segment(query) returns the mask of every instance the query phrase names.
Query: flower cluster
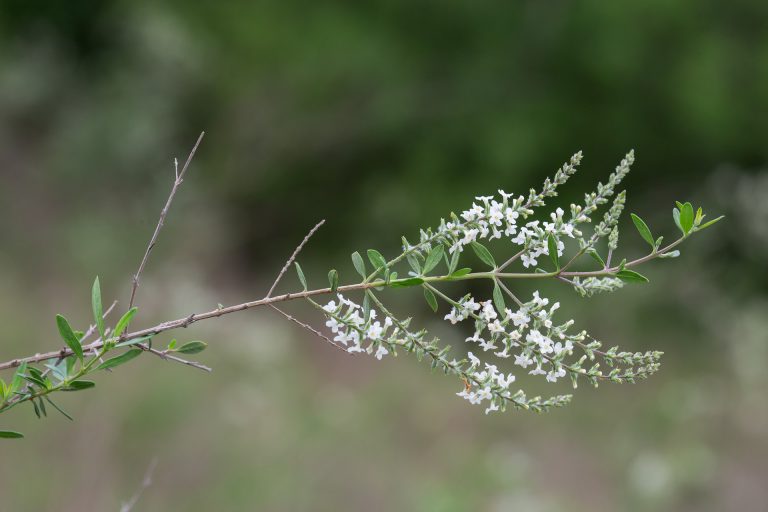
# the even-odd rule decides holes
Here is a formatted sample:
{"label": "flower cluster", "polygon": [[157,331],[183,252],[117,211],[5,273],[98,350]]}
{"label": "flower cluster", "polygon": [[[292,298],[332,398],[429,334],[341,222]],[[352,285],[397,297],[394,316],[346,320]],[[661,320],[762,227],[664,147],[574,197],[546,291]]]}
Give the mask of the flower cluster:
{"label": "flower cluster", "polygon": [[338,303],[334,300],[329,301],[323,308],[328,319],[325,324],[335,335],[333,340],[344,346],[349,353],[364,352],[371,354],[380,360],[391,352],[397,344],[402,344],[399,327],[393,327],[394,323],[392,317],[386,316],[381,320],[377,319],[378,315],[375,309],[365,308],[346,298],[342,294],[337,294]]}
{"label": "flower cluster", "polygon": [[[519,225],[520,220],[525,219],[534,213],[533,208],[544,205],[545,198],[557,196],[556,187],[565,183],[576,171],[582,159],[582,153],[578,152],[556,172],[553,179],[546,179],[540,192],[531,189],[527,198],[521,195],[517,196],[498,189],[499,196],[479,196],[475,198],[480,204],[476,202],[459,216],[452,214],[449,221],[442,219],[437,229],[420,230],[420,243],[413,247],[404,239],[403,251],[421,253],[427,251],[436,243],[445,245],[450,253],[460,252],[472,242],[484,239],[498,239],[506,236],[519,245],[526,245],[532,234],[537,232],[539,221]],[[564,232],[572,236],[575,232],[569,227],[563,227]],[[531,259],[536,255],[525,259],[528,265],[533,264]],[[555,212],[552,224],[559,223]],[[562,210],[560,210],[560,223],[562,226]],[[541,251],[542,247],[538,246],[533,251]]]}
{"label": "flower cluster", "polygon": [[[476,197],[470,208],[441,221],[437,229],[420,230],[419,243],[412,245],[403,237],[403,252],[389,261],[373,248],[366,252],[374,270],[370,274],[360,253],[352,254],[353,266],[364,280],[358,285],[347,285],[344,290],[360,290],[366,295],[362,307],[340,295],[322,308],[335,341],[350,352],[365,352],[380,358],[401,348],[431,362],[431,367],[459,377],[463,386],[457,395],[474,404],[484,404],[486,414],[510,407],[540,411],[568,403],[570,395],[528,398],[523,390],[511,389],[521,375],[540,376],[551,384],[568,378],[575,389],[580,379],[597,386],[600,381],[633,382],[657,372],[662,352],[621,352],[615,347],[603,352],[601,342],[589,337],[586,331],[573,330],[574,320],[556,320],[560,305],[535,291],[527,302],[521,302],[505,283],[512,279],[554,278],[571,285],[582,297],[623,288],[625,282],[644,282],[648,280],[632,268],[653,258],[676,257],[680,251],[670,251],[691,233],[717,222],[719,218],[704,223],[701,209],[695,212],[691,203],[678,203],[672,215],[683,237],[662,248],[661,237],[655,238],[646,224],[633,213],[632,219],[642,237],[651,247],[651,254],[611,267],[611,258],[618,245],[618,223],[626,202],[626,192],[616,190],[634,163],[634,152],[629,152],[606,180],[585,196],[582,204],[570,204],[570,212],[558,207],[544,220],[530,218],[576,170],[582,156],[578,152],[538,192],[532,189],[527,196],[498,191],[498,195]],[[448,359],[449,348],[434,338],[428,340],[426,331],[411,332],[408,320],[400,321],[386,309],[375,293],[382,288],[421,287],[427,304],[437,313],[440,298],[451,306],[444,318],[452,324],[470,321],[474,328],[465,341],[470,346],[465,359]],[[456,301],[440,290],[440,283],[468,279],[488,279],[494,285],[491,300],[478,300],[468,294]],[[504,238],[516,246],[501,265],[481,241]],[[469,267],[457,267],[466,247],[470,245],[480,262],[492,270],[473,272]],[[568,268],[584,254],[592,256],[600,265],[597,270],[576,271]],[[588,236],[581,232],[600,207],[614,198]],[[399,279],[395,266],[405,258],[411,267],[408,277]],[[549,256],[555,271],[543,271],[537,267],[542,256]],[[530,272],[512,273],[503,269],[518,260]],[[561,260],[568,242],[578,245],[569,261]],[[329,272],[330,291],[339,290],[336,270]],[[604,260],[600,254],[599,241],[606,239],[608,252]],[[431,273],[443,264],[447,267],[445,273]],[[517,306],[507,307],[505,292]]]}

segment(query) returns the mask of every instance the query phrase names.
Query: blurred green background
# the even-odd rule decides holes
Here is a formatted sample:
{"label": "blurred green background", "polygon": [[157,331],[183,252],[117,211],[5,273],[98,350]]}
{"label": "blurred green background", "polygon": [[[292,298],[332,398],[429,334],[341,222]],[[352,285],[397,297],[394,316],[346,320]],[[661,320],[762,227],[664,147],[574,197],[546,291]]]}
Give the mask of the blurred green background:
{"label": "blurred green background", "polygon": [[[635,147],[638,161],[628,180],[628,210],[641,214],[655,232],[673,237],[672,201],[688,200],[728,219],[684,245],[682,258],[644,266],[652,284],[581,300],[570,288],[554,285],[545,291],[596,337],[632,350],[665,350],[661,373],[637,385],[578,389],[572,406],[542,416],[515,412],[488,417],[453,395],[458,385],[406,356],[383,361],[343,355],[269,311],[253,311],[198,324],[178,336],[211,342],[201,361],[216,368],[211,375],[146,357],[99,379],[97,390],[60,399],[77,421],[55,416],[41,422],[25,407],[3,415],[1,427],[25,431],[27,438],[0,446],[0,509],[12,511],[115,510],[133,494],[153,456],[158,467],[136,510],[326,510],[521,511],[643,510],[707,511],[768,509],[768,271],[768,3],[758,0],[549,1],[263,1],[243,2],[55,1],[3,0],[0,4],[0,307],[2,360],[57,348],[54,314],[86,324],[91,280],[100,274],[105,295],[126,304],[134,272],[172,182],[172,157],[184,158],[200,130],[208,132],[141,283],[137,327],[262,296],[285,259],[317,219],[329,220],[300,257],[311,283],[320,287],[330,266],[351,282],[350,252],[373,247],[393,256],[401,238],[469,205],[474,194],[535,187],[579,148],[585,152],[585,164],[554,204],[567,205],[607,176],[627,150]],[[418,291],[389,296],[394,310],[425,312],[415,320],[455,345],[466,335],[427,312]],[[644,244],[625,217],[620,256],[640,255]],[[316,325],[323,325],[316,313],[297,303],[289,311]],[[280,289],[299,287],[292,275]]]}

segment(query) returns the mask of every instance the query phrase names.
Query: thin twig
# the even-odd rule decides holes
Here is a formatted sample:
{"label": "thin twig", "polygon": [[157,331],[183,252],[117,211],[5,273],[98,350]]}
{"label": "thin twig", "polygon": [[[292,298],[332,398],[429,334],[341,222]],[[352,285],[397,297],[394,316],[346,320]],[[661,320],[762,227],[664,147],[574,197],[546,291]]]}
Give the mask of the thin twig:
{"label": "thin twig", "polygon": [[189,154],[185,163],[180,172],[178,170],[178,162],[175,158],[175,178],[174,183],[166,203],[162,210],[157,224],[138,269],[132,280],[132,285],[130,299],[128,309],[130,310],[134,306],[136,293],[139,285],[139,280],[151,252],[155,245],[177,190],[183,181],[184,176],[196,152],[196,151],[204,136],[205,132],[201,132],[195,144]]}
{"label": "thin twig", "polygon": [[[335,290],[327,287],[313,290],[307,290],[268,297],[231,306],[200,313],[194,313],[178,319],[161,323],[155,326],[125,334],[121,339],[129,340],[156,335],[163,332],[179,328],[184,328],[199,321],[224,316],[236,312],[297,299],[301,299],[338,292],[344,293],[352,291],[359,291],[386,286],[384,279],[367,283],[362,283],[340,286]],[[448,276],[424,277],[425,283],[483,278],[495,278],[499,279],[514,278],[539,279],[556,277],[560,275],[564,277],[591,277],[612,276],[619,271],[618,267],[613,267],[601,271],[507,274],[495,272],[471,274],[457,278]],[[30,363],[72,355],[71,349],[63,348],[58,350],[27,357],[15,359],[0,363],[0,370],[18,367],[25,362]],[[656,252],[626,263],[623,268],[634,267],[668,252],[682,242],[687,237],[683,237]],[[83,352],[97,350],[102,346],[102,341],[98,340],[83,347]]]}
{"label": "thin twig", "polygon": [[166,351],[163,351],[148,347],[149,346],[140,343],[138,347],[161,358],[165,360],[169,360],[192,367],[208,372],[212,372],[212,368],[202,364],[195,361],[187,360],[170,354]]}
{"label": "thin twig", "polygon": [[513,299],[513,300],[518,306],[522,308],[523,304],[516,296],[501,280],[497,280],[496,283],[497,282],[502,289],[502,290],[506,292],[509,297]]}
{"label": "thin twig", "polygon": [[293,322],[324,340],[336,348],[348,354],[346,349],[335,342],[318,330],[303,322],[302,322],[294,317],[273,305],[269,306],[289,320]]}
{"label": "thin twig", "polygon": [[283,267],[267,293],[265,297],[269,298],[284,275],[287,271],[289,267],[294,261],[298,254],[313,235],[325,222],[324,218],[313,227],[294,251]]}
{"label": "thin twig", "polygon": [[152,459],[152,460],[144,475],[141,486],[137,490],[128,502],[123,503],[120,509],[120,512],[130,512],[136,504],[146,489],[152,485],[152,477],[158,461],[156,457]]}

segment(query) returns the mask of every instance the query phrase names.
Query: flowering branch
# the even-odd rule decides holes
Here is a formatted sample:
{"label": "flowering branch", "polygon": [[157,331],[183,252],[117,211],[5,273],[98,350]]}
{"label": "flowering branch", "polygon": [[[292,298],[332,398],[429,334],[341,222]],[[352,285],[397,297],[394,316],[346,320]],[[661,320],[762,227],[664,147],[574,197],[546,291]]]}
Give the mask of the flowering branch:
{"label": "flowering branch", "polygon": [[[0,379],[0,412],[29,401],[38,415],[45,414],[43,398],[50,403],[49,393],[85,389],[96,384],[81,377],[100,369],[110,369],[128,362],[144,352],[209,371],[207,366],[180,358],[177,354],[195,354],[206,348],[206,343],[194,341],[178,346],[175,339],[164,349],[152,348],[152,339],[163,332],[187,327],[196,322],[254,308],[267,306],[336,347],[350,353],[369,353],[378,359],[404,351],[459,379],[463,387],[457,394],[474,404],[486,403],[486,413],[512,408],[543,411],[569,403],[572,395],[555,395],[549,398],[528,397],[524,390],[511,388],[518,378],[508,367],[517,367],[532,375],[541,375],[553,383],[567,376],[575,389],[581,377],[596,386],[600,381],[633,382],[657,372],[662,352],[629,353],[615,347],[606,350],[584,330],[573,331],[574,320],[557,323],[553,317],[561,305],[535,292],[530,300],[521,301],[512,290],[512,280],[557,279],[584,296],[614,291],[631,282],[649,281],[633,269],[654,259],[679,257],[678,244],[721,219],[705,222],[701,207],[695,213],[691,203],[677,203],[672,216],[682,236],[662,248],[663,237],[654,238],[644,221],[632,213],[633,224],[652,250],[642,257],[612,265],[611,260],[618,246],[618,223],[626,202],[626,191],[615,191],[634,163],[634,152],[628,153],[605,182],[584,196],[583,204],[571,204],[568,217],[560,207],[549,214],[549,221],[528,220],[575,173],[583,155],[577,153],[537,190],[518,196],[499,190],[499,196],[479,196],[469,209],[441,221],[436,229],[420,229],[418,242],[413,244],[403,237],[401,252],[388,260],[376,249],[367,250],[368,269],[365,259],[355,251],[351,260],[362,281],[339,286],[339,273],[335,269],[328,272],[328,288],[309,289],[303,270],[295,258],[324,221],[319,222],[293,251],[264,298],[186,316],[132,332],[127,329],[137,310],[133,305],[140,274],[157,239],[172,200],[201,139],[202,133],[180,173],[177,167],[173,189],[134,279],[129,309],[111,330],[104,327],[98,278],[93,286],[92,301],[99,339],[85,344],[86,335],[73,331],[64,317],[56,317],[66,348],[0,363],[0,370],[17,368],[10,385]],[[451,348],[422,330],[413,330],[411,318],[400,319],[385,306],[378,294],[383,289],[420,288],[429,307],[437,313],[440,299],[450,310],[443,318],[454,324],[470,320],[475,333],[465,340],[473,350],[448,358]],[[306,299],[324,315],[333,338],[278,308],[277,303]],[[486,279],[493,289],[489,299],[477,301],[469,294],[455,300],[439,289],[443,283]],[[303,287],[302,291],[272,295],[292,264]],[[499,245],[504,241],[517,247],[497,265],[495,254],[507,252],[504,248],[486,247],[483,242]],[[596,270],[572,270],[586,254],[598,262]],[[582,231],[599,209],[612,202],[588,236]],[[471,247],[473,265],[479,263],[488,270],[475,271],[459,265]],[[335,293],[335,298],[321,306],[315,297]],[[362,293],[362,305],[344,296],[351,293]],[[523,268],[515,273],[506,270],[518,260]],[[122,348],[120,355],[104,360],[105,354]],[[576,245],[568,259],[562,259],[568,245]],[[602,240],[606,240],[607,257],[600,256]],[[401,262],[406,261],[410,269],[399,275]],[[44,372],[35,366],[53,360]],[[14,437],[16,433],[0,431],[2,437]],[[505,297],[513,300],[514,308],[507,307]]]}

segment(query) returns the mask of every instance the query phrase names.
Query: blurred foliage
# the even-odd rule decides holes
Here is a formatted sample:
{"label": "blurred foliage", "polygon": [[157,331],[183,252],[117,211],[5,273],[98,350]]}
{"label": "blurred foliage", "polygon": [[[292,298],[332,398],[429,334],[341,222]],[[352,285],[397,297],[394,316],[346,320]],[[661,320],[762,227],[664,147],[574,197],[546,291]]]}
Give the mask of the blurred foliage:
{"label": "blurred foliage", "polygon": [[[90,280],[101,273],[106,291],[122,299],[171,182],[172,156],[183,156],[202,128],[208,134],[151,263],[139,300],[143,324],[261,294],[286,255],[320,217],[329,221],[301,257],[309,278],[320,280],[353,250],[376,245],[386,256],[407,235],[464,206],[477,193],[535,187],[575,150],[584,149],[586,163],[561,200],[567,204],[584,185],[605,177],[628,148],[635,147],[639,159],[629,179],[629,210],[639,212],[655,232],[669,227],[673,199],[689,200],[728,220],[684,249],[682,258],[650,267],[648,287],[633,287],[612,297],[577,300],[569,290],[552,288],[597,336],[640,349],[659,348],[668,352],[660,375],[642,385],[583,392],[568,410],[537,417],[518,414],[489,419],[446,395],[452,384],[405,360],[382,364],[339,356],[265,312],[197,328],[211,343],[212,378],[150,360],[104,378],[91,398],[74,397],[65,404],[78,422],[37,425],[27,410],[2,418],[28,432],[28,440],[3,445],[0,493],[8,510],[111,509],[133,492],[153,454],[160,458],[155,483],[140,501],[145,510],[394,510],[756,510],[766,503],[768,408],[765,404],[766,303],[768,115],[768,3],[757,0],[484,2],[438,1],[297,2],[3,1],[0,5],[0,300],[4,322],[3,356],[51,349],[54,313],[65,312],[86,322]],[[622,252],[643,250],[626,217]],[[450,337],[450,329],[425,317],[424,325]],[[352,277],[350,264],[338,266],[343,281]]]}

